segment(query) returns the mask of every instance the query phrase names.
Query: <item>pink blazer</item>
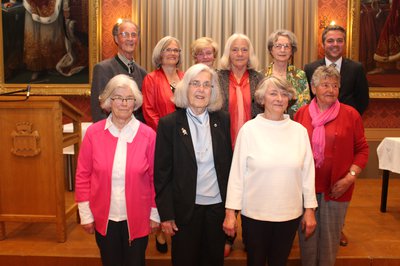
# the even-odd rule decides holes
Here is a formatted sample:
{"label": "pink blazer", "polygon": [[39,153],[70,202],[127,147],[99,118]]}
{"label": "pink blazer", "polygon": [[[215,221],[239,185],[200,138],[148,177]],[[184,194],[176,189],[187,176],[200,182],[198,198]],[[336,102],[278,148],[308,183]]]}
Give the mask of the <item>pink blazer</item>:
{"label": "pink blazer", "polygon": [[[75,196],[77,202],[89,201],[91,211],[94,217],[95,225],[96,230],[102,235],[106,235],[110,207],[111,185],[111,175],[115,152],[118,139],[113,136],[108,130],[104,130],[106,120],[101,120],[88,128],[80,149],[76,174],[76,191]],[[155,137],[155,133],[151,128],[146,125],[141,123],[137,133],[132,143],[128,143],[127,152],[125,186],[127,220],[130,240],[148,235],[150,232],[150,212],[152,207],[156,208],[155,201],[155,195],[153,179],[154,165]]]}

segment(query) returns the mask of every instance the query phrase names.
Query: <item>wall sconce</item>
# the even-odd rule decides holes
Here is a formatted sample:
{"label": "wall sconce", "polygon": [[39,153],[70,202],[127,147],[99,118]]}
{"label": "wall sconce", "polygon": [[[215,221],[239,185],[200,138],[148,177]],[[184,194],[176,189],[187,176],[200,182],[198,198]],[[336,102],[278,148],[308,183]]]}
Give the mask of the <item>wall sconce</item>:
{"label": "wall sconce", "polygon": [[321,20],[320,18],[319,24],[319,28],[322,29],[323,29],[329,25],[334,25],[336,24],[334,20],[333,22],[333,20],[329,22],[329,20],[327,16],[323,16]]}

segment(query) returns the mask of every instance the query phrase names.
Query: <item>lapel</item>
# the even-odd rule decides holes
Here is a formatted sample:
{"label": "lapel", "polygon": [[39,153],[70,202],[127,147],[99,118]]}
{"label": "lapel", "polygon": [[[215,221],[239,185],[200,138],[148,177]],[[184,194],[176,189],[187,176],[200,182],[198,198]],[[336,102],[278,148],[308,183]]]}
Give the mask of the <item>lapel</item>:
{"label": "lapel", "polygon": [[211,112],[213,113],[209,113],[210,121],[210,128],[212,144],[213,152],[214,162],[216,162],[218,157],[219,146],[218,146],[220,142],[218,137],[219,135],[221,125],[217,115],[215,114],[217,113]]}
{"label": "lapel", "polygon": [[195,153],[192,140],[191,138],[191,134],[186,114],[186,109],[181,109],[177,111],[177,129],[176,127],[177,132],[176,133],[182,141],[185,147],[190,155],[191,159],[195,161],[196,163]]}

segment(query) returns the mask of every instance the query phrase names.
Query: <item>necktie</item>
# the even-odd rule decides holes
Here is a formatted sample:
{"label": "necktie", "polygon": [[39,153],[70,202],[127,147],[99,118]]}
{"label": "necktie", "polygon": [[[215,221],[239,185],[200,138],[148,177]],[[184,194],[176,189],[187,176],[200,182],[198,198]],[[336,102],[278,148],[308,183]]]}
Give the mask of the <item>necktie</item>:
{"label": "necktie", "polygon": [[128,65],[128,70],[129,74],[132,74],[134,70],[133,66],[133,62],[129,62]]}
{"label": "necktie", "polygon": [[337,67],[336,63],[331,63],[330,66],[336,68],[337,70],[336,65]]}

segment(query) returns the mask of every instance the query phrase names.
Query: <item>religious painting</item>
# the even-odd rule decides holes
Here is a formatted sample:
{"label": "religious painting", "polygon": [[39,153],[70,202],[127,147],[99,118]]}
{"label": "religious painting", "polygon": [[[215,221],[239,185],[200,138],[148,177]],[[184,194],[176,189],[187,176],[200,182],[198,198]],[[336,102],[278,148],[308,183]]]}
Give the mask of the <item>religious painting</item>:
{"label": "religious painting", "polygon": [[[400,20],[399,16],[400,12],[400,0],[354,0],[349,2],[350,4],[349,20],[352,24],[350,36],[349,54],[354,59],[359,61],[363,64],[372,93],[378,96],[389,96],[387,98],[400,98]],[[380,93],[385,92],[385,94]]]}
{"label": "religious painting", "polygon": [[98,13],[96,0],[52,0],[48,1],[36,0],[2,0],[1,24],[2,32],[1,51],[2,55],[1,74],[2,91],[6,91],[10,88],[21,87],[22,84],[30,84],[32,94],[86,94],[89,88],[92,65],[98,61],[97,21]]}

